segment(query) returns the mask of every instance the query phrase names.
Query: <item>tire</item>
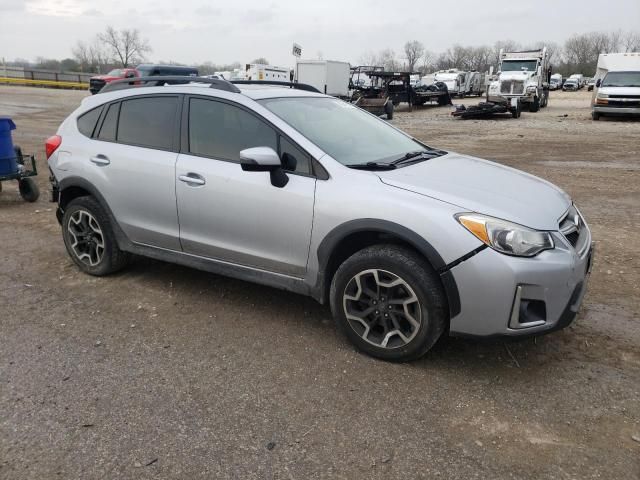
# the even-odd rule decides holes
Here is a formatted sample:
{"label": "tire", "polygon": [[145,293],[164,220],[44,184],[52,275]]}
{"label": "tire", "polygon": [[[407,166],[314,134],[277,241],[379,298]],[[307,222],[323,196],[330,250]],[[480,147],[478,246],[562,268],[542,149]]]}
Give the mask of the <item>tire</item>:
{"label": "tire", "polygon": [[32,203],[37,201],[39,197],[40,192],[38,186],[32,178],[23,178],[18,181],[19,191],[22,198],[26,201]]}
{"label": "tire", "polygon": [[385,104],[384,109],[388,120],[392,120],[393,119],[394,111],[394,104],[390,101],[389,101]]}
{"label": "tire", "polygon": [[[338,269],[332,280],[330,294],[331,309],[340,331],[360,350],[374,357],[390,361],[411,361],[423,356],[435,343],[445,330],[447,316],[446,297],[438,276],[429,263],[411,250],[396,245],[375,245],[357,252],[346,260]],[[370,312],[362,318],[354,317],[353,313],[362,313],[363,309]],[[389,287],[380,286],[378,282],[397,285]],[[376,285],[377,295],[373,292],[372,285]],[[372,295],[366,294],[367,289]]]}
{"label": "tire", "polygon": [[548,106],[548,102],[549,94],[547,90],[543,96],[543,98],[540,106],[541,108],[545,108]]}
{"label": "tire", "polygon": [[598,112],[592,112],[592,119],[595,121],[599,121],[601,116],[602,115]]}
{"label": "tire", "polygon": [[[108,215],[102,207],[93,197],[85,196],[74,199],[67,205],[62,220],[62,232],[65,246],[71,258],[81,271],[94,276],[104,276],[115,272],[126,266],[130,259],[130,254],[119,249]],[[89,244],[85,239],[89,235]]]}
{"label": "tire", "polygon": [[540,107],[540,98],[537,96],[535,96],[533,102],[532,101],[529,105],[529,111],[531,112],[535,112],[539,111]]}

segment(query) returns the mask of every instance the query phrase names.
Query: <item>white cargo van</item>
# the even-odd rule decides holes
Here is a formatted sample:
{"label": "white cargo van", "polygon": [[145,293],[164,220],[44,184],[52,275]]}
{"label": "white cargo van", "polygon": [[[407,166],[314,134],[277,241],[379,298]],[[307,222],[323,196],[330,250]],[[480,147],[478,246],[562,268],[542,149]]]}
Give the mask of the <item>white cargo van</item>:
{"label": "white cargo van", "polygon": [[349,62],[322,60],[299,60],[296,65],[296,72],[295,79],[299,82],[313,86],[321,92],[336,97],[345,98],[349,96],[349,80],[351,75]]}
{"label": "white cargo van", "polygon": [[595,84],[592,99],[592,119],[597,120],[604,115],[640,115],[640,52],[634,53],[612,53],[599,55],[595,78]]}

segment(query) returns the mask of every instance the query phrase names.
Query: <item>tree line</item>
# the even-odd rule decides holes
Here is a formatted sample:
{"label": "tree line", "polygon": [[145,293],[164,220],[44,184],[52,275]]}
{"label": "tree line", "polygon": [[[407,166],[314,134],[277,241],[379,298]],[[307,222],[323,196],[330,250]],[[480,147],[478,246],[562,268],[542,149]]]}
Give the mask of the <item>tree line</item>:
{"label": "tree line", "polygon": [[[501,48],[508,51],[530,50],[547,47],[554,72],[567,76],[573,73],[582,73],[587,76],[594,75],[599,53],[640,52],[640,32],[619,30],[610,32],[592,32],[571,35],[562,45],[541,41],[528,44],[521,44],[512,40],[497,41],[492,45],[472,46],[454,45],[443,52],[436,53],[425,48],[421,41],[407,41],[399,54],[389,47],[377,52],[367,52],[358,59],[361,65],[381,66],[390,71],[414,71],[423,74],[450,68],[484,72],[497,67]],[[5,64],[58,71],[104,73],[113,68],[134,66],[144,61],[152,50],[150,45],[137,29],[116,29],[109,27],[89,41],[78,41],[72,49],[72,57],[61,60],[38,57],[34,63],[21,58]],[[209,61],[196,66],[202,74],[211,74],[217,71],[233,70],[242,66],[239,61],[228,64],[217,64]],[[260,57],[249,63],[268,63],[267,59]],[[162,61],[159,63],[180,64],[174,61]]]}
{"label": "tree line", "polygon": [[456,67],[463,70],[487,72],[491,67],[497,68],[500,50],[511,51],[533,50],[546,47],[548,52],[553,71],[567,76],[574,73],[582,73],[588,76],[594,75],[599,54],[618,52],[640,52],[640,32],[632,31],[624,32],[619,30],[611,32],[592,32],[571,35],[562,46],[554,42],[546,42],[540,41],[529,44],[521,44],[512,40],[497,41],[491,46],[464,46],[457,44],[440,53],[435,53],[425,48],[423,44],[416,40],[406,42],[400,55],[389,49],[384,49],[376,53],[368,52],[359,58],[362,65],[382,66],[387,70],[404,70],[425,74]]}

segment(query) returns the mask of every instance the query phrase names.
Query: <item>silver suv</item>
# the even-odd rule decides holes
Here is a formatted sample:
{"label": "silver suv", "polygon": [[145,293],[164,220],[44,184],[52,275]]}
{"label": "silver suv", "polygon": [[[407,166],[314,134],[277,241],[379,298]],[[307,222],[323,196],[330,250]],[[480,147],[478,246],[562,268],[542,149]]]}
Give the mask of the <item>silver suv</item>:
{"label": "silver suv", "polygon": [[573,320],[583,298],[592,258],[591,234],[581,214],[564,191],[534,176],[491,162],[430,147],[363,110],[300,85],[237,85],[215,79],[193,79],[193,84],[118,88],[84,99],[81,106],[66,119],[46,146],[58,216],[67,252],[82,271],[99,277],[123,268],[133,253],[308,295],[330,306],[339,327],[357,347],[373,356],[389,360],[414,360],[429,350],[444,332],[452,335],[522,337],[564,328]]}

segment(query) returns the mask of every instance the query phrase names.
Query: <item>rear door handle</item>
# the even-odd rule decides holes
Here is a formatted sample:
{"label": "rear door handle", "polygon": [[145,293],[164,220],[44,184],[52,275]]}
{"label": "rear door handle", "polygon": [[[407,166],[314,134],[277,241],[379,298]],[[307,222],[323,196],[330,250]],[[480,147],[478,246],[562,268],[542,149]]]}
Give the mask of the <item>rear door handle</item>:
{"label": "rear door handle", "polygon": [[178,179],[181,181],[186,183],[192,186],[198,186],[205,185],[206,181],[202,176],[191,172],[185,175],[179,175]]}
{"label": "rear door handle", "polygon": [[102,154],[98,154],[98,155],[91,157],[90,156],[90,161],[95,164],[98,165],[108,165],[110,164],[110,160],[106,156]]}

